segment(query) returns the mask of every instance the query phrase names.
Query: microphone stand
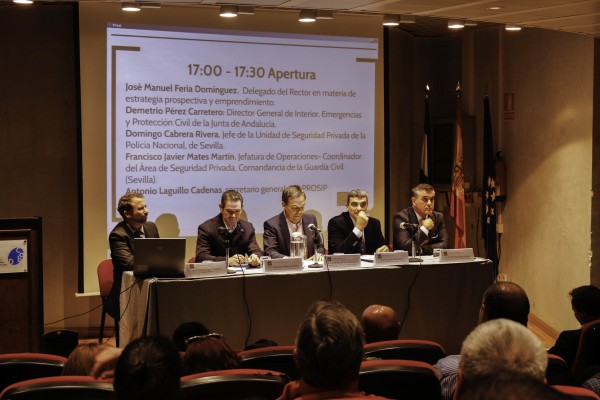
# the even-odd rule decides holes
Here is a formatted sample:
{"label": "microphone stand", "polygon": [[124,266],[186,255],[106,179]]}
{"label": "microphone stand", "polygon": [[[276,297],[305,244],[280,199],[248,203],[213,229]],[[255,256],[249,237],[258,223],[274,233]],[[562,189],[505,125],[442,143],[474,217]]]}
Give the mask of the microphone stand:
{"label": "microphone stand", "polygon": [[224,236],[219,235],[221,239],[225,245],[225,249],[226,267],[228,270],[229,266],[230,242],[230,233],[228,229],[223,227],[219,227],[219,232],[223,234],[224,232]]}
{"label": "microphone stand", "polygon": [[313,256],[314,260],[313,264],[308,265],[309,268],[320,268],[323,266],[322,265],[318,263],[317,258],[319,253],[317,252],[318,244],[321,243],[322,238],[320,232],[314,231],[313,234],[313,240],[314,252]]}
{"label": "microphone stand", "polygon": [[409,233],[410,233],[412,237],[412,242],[411,247],[412,253],[410,258],[409,256],[409,262],[422,262],[423,260],[419,257],[416,254],[418,248],[419,250],[419,256],[420,254],[420,245],[418,241],[418,228],[409,227]]}

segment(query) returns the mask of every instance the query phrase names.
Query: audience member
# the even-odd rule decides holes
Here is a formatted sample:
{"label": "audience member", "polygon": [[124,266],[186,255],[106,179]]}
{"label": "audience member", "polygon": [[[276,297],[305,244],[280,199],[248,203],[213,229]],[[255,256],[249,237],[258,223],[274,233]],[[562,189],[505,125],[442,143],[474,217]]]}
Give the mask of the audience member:
{"label": "audience member", "polygon": [[548,359],[546,349],[540,339],[522,324],[506,319],[501,318],[485,322],[477,326],[467,337],[463,343],[461,350],[461,357],[459,366],[461,371],[461,387],[478,380],[494,377],[503,374],[511,375],[516,377],[520,376],[544,382]]}
{"label": "audience member", "polygon": [[[574,315],[577,320],[581,325],[600,319],[600,289],[592,285],[576,287],[569,294]],[[549,353],[559,356],[571,367],[574,361],[578,346],[581,332],[581,328],[574,330],[568,330],[561,332],[555,344],[549,351]]]}
{"label": "audience member", "polygon": [[278,343],[272,340],[268,339],[260,339],[255,342],[255,343],[248,345],[243,349],[246,350],[251,350],[261,348],[276,346],[278,346]]}
{"label": "audience member", "polygon": [[573,398],[559,392],[546,384],[536,379],[518,376],[517,377],[510,375],[500,375],[489,378],[474,381],[462,386],[457,395],[456,400],[519,400],[523,399],[532,400],[568,400]]}
{"label": "audience member", "polygon": [[299,381],[294,381],[287,384],[282,395],[279,399],[283,400],[303,398],[313,400],[339,398],[365,397],[362,393],[358,392],[358,381],[360,365],[363,357],[364,335],[358,319],[347,309],[338,302],[318,301],[311,305],[305,318],[298,330],[296,338],[296,362],[302,377]]}
{"label": "audience member", "polygon": [[214,334],[188,338],[186,351],[183,360],[183,375],[190,375],[203,372],[240,368],[241,364],[241,360],[235,351],[220,337],[214,336]]}
{"label": "audience member", "polygon": [[185,322],[179,325],[174,331],[172,339],[176,346],[180,352],[185,352],[186,348],[185,341],[194,336],[198,336],[207,335],[209,331],[202,323],[193,321],[191,322]]}
{"label": "audience member", "polygon": [[382,305],[371,305],[365,309],[362,315],[361,320],[365,336],[366,343],[370,343],[397,339],[400,332],[400,324],[396,312],[390,307]]}
{"label": "audience member", "polygon": [[379,220],[368,215],[368,197],[367,192],[361,189],[355,189],[348,192],[346,202],[346,211],[330,219],[328,223],[328,242],[329,254],[340,253],[353,254],[373,254],[376,252],[389,252],[387,242],[381,231],[381,224]]}
{"label": "audience member", "polygon": [[318,233],[312,232],[309,228],[310,225],[318,226],[317,219],[314,215],[304,213],[306,198],[306,194],[299,185],[290,185],[283,190],[282,195],[282,204],[283,211],[264,222],[264,255],[274,258],[281,258],[290,256],[290,246],[291,236],[295,234],[305,235],[307,239],[305,253],[305,258],[313,257],[315,250],[315,239],[316,241],[316,252],[322,255],[325,251],[321,237]]}
{"label": "audience member", "polygon": [[222,194],[219,206],[220,214],[202,223],[198,228],[196,251],[196,262],[201,262],[206,260],[215,261],[225,261],[226,252],[229,248],[229,265],[247,264],[256,267],[260,265],[260,258],[262,252],[256,240],[254,227],[251,223],[240,219],[243,209],[243,196],[235,190],[227,190]]}
{"label": "audience member", "polygon": [[[530,306],[528,298],[524,290],[517,284],[510,282],[496,282],[485,291],[479,313],[479,324],[493,319],[502,318],[508,319],[519,323],[527,327]],[[460,355],[451,355],[439,360],[434,366],[440,378],[442,394],[442,399],[449,400],[453,398],[457,380],[457,375],[460,359]]]}
{"label": "audience member", "polygon": [[179,386],[182,367],[180,355],[175,346],[169,339],[158,336],[146,336],[131,342],[127,345],[117,360],[114,376],[114,388],[118,400],[176,400],[179,396]]}
{"label": "audience member", "polygon": [[79,344],[69,355],[63,369],[62,375],[71,376],[76,375],[85,376],[90,375],[94,364],[96,355],[102,350],[104,346],[98,343],[95,342],[91,343]]}
{"label": "audience member", "polygon": [[114,270],[113,273],[113,284],[109,296],[107,312],[117,321],[120,319],[120,297],[122,278],[123,272],[132,270],[134,265],[134,238],[158,238],[159,234],[156,226],[153,222],[147,221],[148,212],[145,200],[143,194],[135,192],[129,192],[121,197],[118,202],[117,209],[123,220],[117,224],[109,234],[109,242]]}
{"label": "audience member", "polygon": [[395,214],[393,218],[394,236],[394,249],[407,251],[411,254],[413,241],[412,239],[416,231],[417,238],[415,251],[417,255],[431,255],[436,248],[444,249],[449,247],[447,230],[444,221],[443,213],[434,211],[435,199],[435,190],[431,185],[425,184],[420,184],[412,189],[412,206],[405,209]]}

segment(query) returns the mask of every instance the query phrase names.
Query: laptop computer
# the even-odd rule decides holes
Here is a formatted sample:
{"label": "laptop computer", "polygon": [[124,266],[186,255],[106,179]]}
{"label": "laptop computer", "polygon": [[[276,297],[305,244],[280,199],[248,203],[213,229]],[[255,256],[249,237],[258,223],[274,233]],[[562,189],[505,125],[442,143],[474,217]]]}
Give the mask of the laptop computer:
{"label": "laptop computer", "polygon": [[161,278],[176,278],[185,277],[184,269],[185,263],[185,256],[186,238],[134,238],[134,262],[133,273],[135,277],[144,278],[156,277]]}

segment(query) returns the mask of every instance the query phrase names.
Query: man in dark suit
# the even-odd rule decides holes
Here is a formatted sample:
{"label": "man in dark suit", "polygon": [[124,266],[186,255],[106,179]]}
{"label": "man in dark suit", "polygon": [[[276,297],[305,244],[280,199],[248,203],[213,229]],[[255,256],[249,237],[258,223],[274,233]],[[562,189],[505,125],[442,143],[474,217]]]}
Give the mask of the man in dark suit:
{"label": "man in dark suit", "polygon": [[329,254],[339,253],[352,254],[373,254],[376,252],[388,252],[389,250],[384,237],[381,231],[381,225],[379,219],[367,216],[368,204],[368,196],[365,190],[355,189],[348,193],[346,205],[347,211],[329,220],[328,225],[328,244]]}
{"label": "man in dark suit", "polygon": [[[575,288],[570,292],[572,309],[577,320],[581,325],[600,319],[600,289],[592,285],[588,285]],[[574,330],[568,330],[561,332],[554,346],[547,352],[561,357],[570,367],[572,367],[577,351],[581,334],[581,328]]]}
{"label": "man in dark suit", "polygon": [[117,322],[120,318],[120,313],[119,296],[121,291],[122,273],[133,269],[134,263],[134,238],[158,238],[159,234],[156,225],[152,222],[147,221],[148,212],[143,194],[135,192],[130,192],[120,197],[117,208],[119,214],[123,217],[123,221],[119,222],[111,232],[109,236],[109,243],[111,251],[111,256],[114,268],[113,275],[114,279],[109,298],[109,305],[108,312]]}
{"label": "man in dark suit", "polygon": [[435,248],[445,249],[448,248],[448,236],[444,221],[443,214],[434,210],[435,202],[435,190],[431,185],[425,184],[420,184],[412,189],[412,206],[405,209],[395,214],[393,218],[394,234],[394,250],[407,250],[411,256],[413,237],[415,233],[417,237],[415,249],[416,255],[432,255]]}
{"label": "man in dark suit", "polygon": [[235,190],[228,190],[223,193],[219,206],[220,214],[202,223],[198,228],[196,251],[196,262],[201,262],[206,260],[215,261],[225,261],[226,249],[230,249],[229,265],[238,265],[246,263],[252,266],[259,266],[262,252],[256,241],[254,228],[252,224],[240,219],[243,208],[243,196]]}
{"label": "man in dark suit", "polygon": [[317,227],[317,221],[315,216],[311,214],[304,214],[304,210],[306,201],[306,196],[301,187],[297,185],[292,185],[285,188],[282,193],[282,204],[283,212],[275,216],[264,222],[264,254],[273,258],[282,258],[286,256],[290,256],[290,245],[291,235],[297,233],[307,236],[306,251],[305,258],[309,258],[313,256],[315,252],[315,241],[317,245],[317,252],[322,255],[325,252],[320,234],[309,229],[311,224]]}

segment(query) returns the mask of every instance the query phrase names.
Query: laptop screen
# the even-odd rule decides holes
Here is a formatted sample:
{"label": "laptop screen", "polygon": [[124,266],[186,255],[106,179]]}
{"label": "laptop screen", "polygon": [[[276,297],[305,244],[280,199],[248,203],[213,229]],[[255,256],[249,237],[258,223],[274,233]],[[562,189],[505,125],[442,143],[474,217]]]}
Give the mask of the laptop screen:
{"label": "laptop screen", "polygon": [[134,266],[133,271],[135,276],[152,277],[184,277],[185,254],[186,238],[134,238]]}

